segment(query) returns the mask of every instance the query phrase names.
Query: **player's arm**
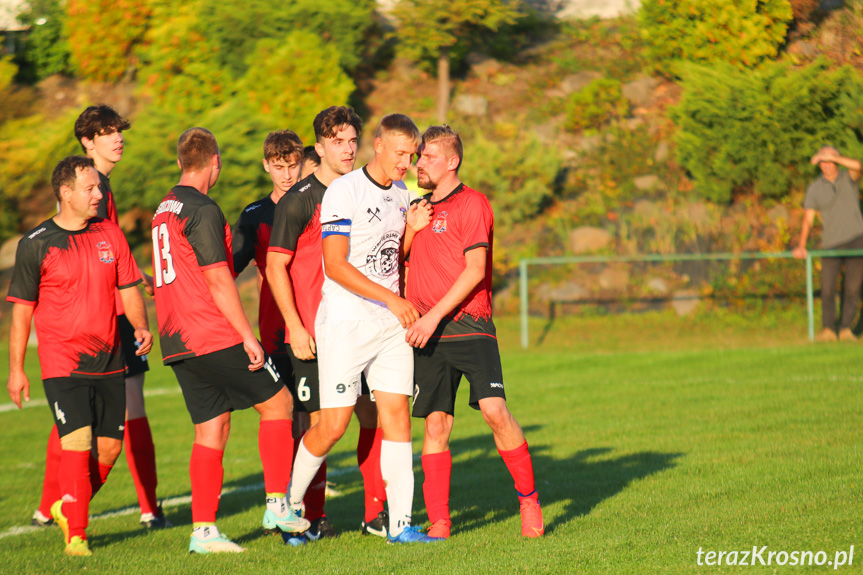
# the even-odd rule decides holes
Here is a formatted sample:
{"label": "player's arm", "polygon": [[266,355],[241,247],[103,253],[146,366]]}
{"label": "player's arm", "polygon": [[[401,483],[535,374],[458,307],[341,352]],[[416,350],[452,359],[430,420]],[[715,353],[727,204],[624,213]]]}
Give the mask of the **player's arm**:
{"label": "player's arm", "polygon": [[449,290],[433,307],[408,329],[406,340],[411,346],[423,348],[436,329],[441,320],[463,302],[479,283],[485,279],[486,271],[486,259],[487,247],[481,246],[470,250],[465,253],[466,265]]}
{"label": "player's arm", "polygon": [[401,248],[400,258],[402,262],[410,251],[413,239],[417,233],[429,224],[433,215],[433,209],[430,203],[426,200],[422,199],[411,204],[406,215],[406,229]]}
{"label": "player's arm", "polygon": [[9,376],[7,382],[7,390],[12,401],[18,408],[22,408],[22,393],[24,401],[30,401],[29,391],[30,387],[29,380],[24,370],[24,363],[35,306],[16,302],[13,305],[9,344]]}
{"label": "player's arm", "polygon": [[386,288],[372,281],[364,275],[348,261],[350,242],[349,236],[335,234],[324,237],[322,241],[324,265],[327,276],[344,288],[362,297],[383,302],[399,320],[404,328],[414,323],[419,318],[419,314],[411,303],[395,294]]}
{"label": "player's arm", "polygon": [[296,305],[293,287],[288,268],[293,259],[293,254],[280,251],[268,251],[266,272],[272,295],[277,304],[285,322],[291,341],[290,345],[295,356],[301,360],[313,360],[316,353],[315,341],[303,324]]}
{"label": "player's arm", "polygon": [[235,277],[239,275],[248,265],[253,260],[255,253],[256,233],[254,227],[244,220],[245,209],[241,214],[236,223],[232,235],[232,244],[233,266]]}
{"label": "player's arm", "polygon": [[263,367],[265,359],[263,350],[255,335],[243,308],[234,280],[227,265],[219,265],[202,270],[208,285],[208,288],[216,306],[222,314],[243,339],[244,348],[250,359],[249,370],[254,371]]}
{"label": "player's arm", "polygon": [[138,289],[134,286],[130,286],[119,290],[126,316],[134,329],[135,338],[139,345],[135,355],[140,356],[148,354],[151,349],[153,341],[153,336],[149,330],[148,319],[144,301]]}
{"label": "player's arm", "polygon": [[806,257],[807,253],[806,244],[807,246],[808,237],[814,222],[817,211],[813,209],[805,209],[800,238],[797,247],[793,249],[792,253],[795,258],[801,259]]}

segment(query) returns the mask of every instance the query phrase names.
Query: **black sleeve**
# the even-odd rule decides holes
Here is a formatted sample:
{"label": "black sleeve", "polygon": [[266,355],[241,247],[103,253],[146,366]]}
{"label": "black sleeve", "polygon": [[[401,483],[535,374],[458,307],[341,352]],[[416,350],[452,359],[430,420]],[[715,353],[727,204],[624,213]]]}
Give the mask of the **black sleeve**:
{"label": "black sleeve", "polygon": [[13,274],[9,288],[8,296],[11,301],[28,302],[38,302],[41,279],[41,265],[45,252],[45,242],[35,241],[24,238],[18,244]]}
{"label": "black sleeve", "polygon": [[232,243],[233,267],[235,275],[239,275],[248,265],[254,259],[255,253],[255,247],[257,236],[257,222],[253,221],[247,212],[246,207],[240,215],[234,227],[232,234]]}
{"label": "black sleeve", "polygon": [[285,195],[276,206],[273,227],[270,240],[270,248],[276,248],[276,251],[294,253],[297,248],[298,240],[315,213],[309,212],[301,194],[294,193]]}
{"label": "black sleeve", "polygon": [[223,262],[227,262],[227,255],[225,247],[225,235],[226,221],[221,210],[216,203],[202,205],[197,208],[187,221],[185,230],[186,236],[195,254],[199,267],[206,267]]}

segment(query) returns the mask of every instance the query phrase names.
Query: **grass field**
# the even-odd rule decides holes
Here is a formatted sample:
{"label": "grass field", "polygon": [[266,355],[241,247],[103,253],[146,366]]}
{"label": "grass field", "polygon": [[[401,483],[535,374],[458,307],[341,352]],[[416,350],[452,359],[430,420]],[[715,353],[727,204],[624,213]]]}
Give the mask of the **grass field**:
{"label": "grass field", "polygon": [[[773,563],[769,566],[698,567],[697,551],[744,551],[768,545],[768,551],[825,551],[825,561],[855,545],[854,565],[838,567],[841,573],[863,572],[861,396],[863,343],[814,346],[805,342],[805,318],[681,319],[662,313],[532,323],[532,349],[518,349],[515,319],[499,321],[508,401],[528,435],[547,526],[546,538],[528,541],[520,538],[518,510],[511,480],[479,415],[463,405],[458,406],[452,444],[454,465],[452,486],[453,536],[447,543],[397,549],[357,533],[362,511],[361,479],[355,460],[356,425],[338,446],[329,463],[338,496],[328,502],[328,514],[342,536],[295,549],[259,532],[263,495],[254,413],[237,413],[225,459],[225,487],[220,512],[219,527],[250,550],[239,556],[190,556],[186,554],[190,525],[188,462],[193,431],[171,372],[154,362],[147,383],[149,412],[157,447],[161,495],[174,528],[152,533],[139,528],[133,488],[123,456],[92,505],[89,535],[94,556],[88,559],[64,557],[59,529],[24,530],[38,501],[50,415],[44,405],[17,411],[1,411],[0,506],[0,570],[4,573],[258,573],[313,572],[370,573],[577,572],[581,573],[828,572],[833,566],[794,567]],[[415,524],[426,520],[422,496],[422,470],[416,460]],[[41,395],[34,350],[30,351],[34,403]],[[420,422],[414,422],[414,453],[420,453]],[[6,347],[0,350],[0,369],[6,373]]]}

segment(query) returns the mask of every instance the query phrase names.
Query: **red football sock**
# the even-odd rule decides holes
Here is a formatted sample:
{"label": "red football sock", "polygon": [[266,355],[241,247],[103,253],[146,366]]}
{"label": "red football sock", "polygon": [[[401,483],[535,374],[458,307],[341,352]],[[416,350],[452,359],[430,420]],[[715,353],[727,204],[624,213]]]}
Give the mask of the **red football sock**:
{"label": "red football sock", "polygon": [[89,470],[89,475],[91,487],[91,500],[100,491],[112,469],[113,469],[113,465],[109,466],[99,462],[95,455],[91,451],[88,464]]}
{"label": "red football sock", "polygon": [[216,514],[218,510],[223,480],[224,472],[222,463],[224,451],[210,448],[197,444],[193,444],[190,465],[190,474],[192,493],[192,517],[193,523],[215,523]]}
{"label": "red football sock", "polygon": [[61,498],[61,494],[59,473],[62,455],[62,450],[56,425],[52,429],[47,443],[45,472],[43,482],[42,496],[38,510],[44,516],[50,518],[51,516],[50,509],[52,504]]}
{"label": "red football sock", "polygon": [[379,498],[382,482],[380,468],[380,441],[382,434],[381,429],[367,428],[361,428],[357,448],[357,459],[360,470],[363,477],[365,501],[365,521],[368,522],[376,518],[380,512],[384,510],[385,490],[383,499]]}
{"label": "red football sock", "polygon": [[519,497],[522,498],[528,497],[536,499],[534,476],[532,461],[529,453],[527,441],[519,447],[509,451],[498,451],[507,467],[514,480],[515,488]]}
{"label": "red football sock", "polygon": [[324,515],[324,509],[326,488],[327,466],[326,461],[324,461],[308,488],[304,498],[305,508],[306,509],[305,518],[313,522]]}
{"label": "red football sock", "polygon": [[124,438],[126,458],[134,483],[141,512],[155,514],[157,510],[156,490],[157,486],[157,478],[155,449],[147,416],[126,421]]}
{"label": "red football sock", "polygon": [[259,450],[263,468],[265,487],[266,493],[285,493],[291,476],[292,464],[292,458],[287,455],[293,452],[293,442],[291,426],[291,421],[287,419],[261,421],[259,428]]}
{"label": "red football sock", "polygon": [[88,524],[89,503],[91,498],[90,465],[90,451],[73,451],[63,450],[61,460],[59,477],[63,501],[62,510],[68,522],[69,538],[76,536],[86,539],[85,530]]}
{"label": "red football sock", "polygon": [[440,520],[451,520],[449,505],[450,487],[452,464],[451,452],[448,450],[441,453],[423,455],[421,460],[425,479],[423,486],[424,498],[430,523],[434,523]]}

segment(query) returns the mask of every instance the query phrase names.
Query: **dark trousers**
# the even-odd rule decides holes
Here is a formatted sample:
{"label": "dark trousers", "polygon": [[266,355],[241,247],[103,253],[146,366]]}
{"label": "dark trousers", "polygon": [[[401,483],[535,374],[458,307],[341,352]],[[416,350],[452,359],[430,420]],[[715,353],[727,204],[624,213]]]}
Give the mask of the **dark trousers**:
{"label": "dark trousers", "polygon": [[[828,258],[822,258],[821,285],[822,322],[824,328],[836,329],[836,308],[837,282],[842,266],[845,267],[843,290],[842,315],[839,329],[851,328],[857,312],[857,307],[860,300],[863,283],[863,257],[846,257]],[[863,236],[844,244],[830,248],[838,250],[843,249],[863,249]]]}

